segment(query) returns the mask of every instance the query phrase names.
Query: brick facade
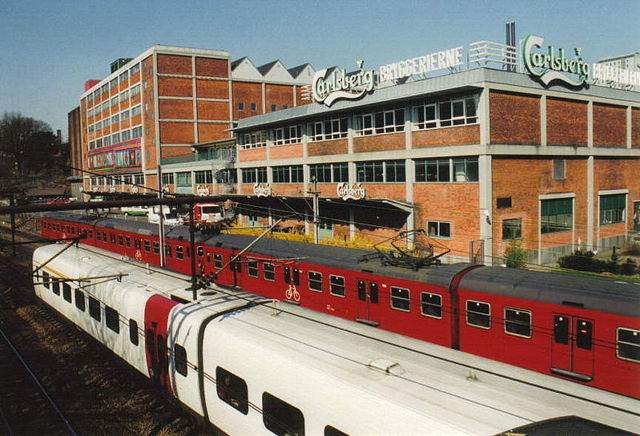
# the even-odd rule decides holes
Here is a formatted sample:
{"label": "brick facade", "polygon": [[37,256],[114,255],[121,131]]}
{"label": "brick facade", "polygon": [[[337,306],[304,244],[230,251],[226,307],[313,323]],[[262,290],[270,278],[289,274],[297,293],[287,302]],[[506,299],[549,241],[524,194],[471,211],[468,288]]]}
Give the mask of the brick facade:
{"label": "brick facade", "polygon": [[547,114],[546,120],[547,126],[547,141],[548,145],[562,145],[587,146],[588,138],[588,104],[585,102],[572,100],[553,98],[547,98],[546,102],[547,106],[546,110]]}
{"label": "brick facade", "polygon": [[594,145],[599,146],[626,147],[626,109],[623,107],[594,103],[593,108],[593,127]]}
{"label": "brick facade", "polygon": [[490,142],[493,144],[528,144],[540,145],[540,98],[534,95],[518,94],[492,90],[489,95],[490,109]]}

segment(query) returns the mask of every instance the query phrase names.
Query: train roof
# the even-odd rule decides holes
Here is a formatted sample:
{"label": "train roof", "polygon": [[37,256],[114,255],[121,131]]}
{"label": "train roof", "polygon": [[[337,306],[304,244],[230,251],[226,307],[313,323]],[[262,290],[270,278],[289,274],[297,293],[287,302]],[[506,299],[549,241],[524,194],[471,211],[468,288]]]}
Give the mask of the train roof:
{"label": "train roof", "polygon": [[564,305],[634,317],[640,317],[640,284],[630,283],[601,278],[584,277],[558,273],[533,271],[519,269],[499,267],[485,267],[475,269],[465,274],[460,283],[460,288],[489,293],[555,304]]}

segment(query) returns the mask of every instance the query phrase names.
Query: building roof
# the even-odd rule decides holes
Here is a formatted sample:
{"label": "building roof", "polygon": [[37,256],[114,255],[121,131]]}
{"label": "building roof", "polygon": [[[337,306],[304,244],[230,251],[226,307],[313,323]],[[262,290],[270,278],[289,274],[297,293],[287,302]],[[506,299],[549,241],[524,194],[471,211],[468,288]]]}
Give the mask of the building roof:
{"label": "building roof", "polygon": [[293,76],[291,77],[297,78],[305,68],[309,67],[313,69],[312,65],[309,63],[305,63],[298,66],[288,69],[289,73]]}
{"label": "building roof", "polygon": [[263,75],[266,75],[276,64],[280,62],[279,60],[275,60],[273,61],[268,63],[261,66],[257,67],[258,71]]}

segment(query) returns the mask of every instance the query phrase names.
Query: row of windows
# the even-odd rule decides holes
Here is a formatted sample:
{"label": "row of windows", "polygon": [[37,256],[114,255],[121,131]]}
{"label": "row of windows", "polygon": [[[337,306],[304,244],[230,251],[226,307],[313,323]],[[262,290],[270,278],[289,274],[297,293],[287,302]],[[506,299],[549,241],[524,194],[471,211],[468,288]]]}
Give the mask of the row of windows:
{"label": "row of windows", "polygon": [[[478,158],[448,158],[446,159],[418,159],[414,161],[416,172],[416,182],[478,182]],[[383,183],[406,182],[406,160],[389,160],[387,161],[374,161],[356,162],[356,172],[357,182],[368,183]],[[310,165],[310,177],[320,183],[333,183],[348,182],[348,163],[342,163],[320,164]],[[273,167],[273,183],[303,182],[303,172],[301,164],[296,166]],[[267,183],[266,168],[250,168],[242,170],[242,183]],[[280,174],[287,168],[294,168],[298,176],[283,179]]]}
{"label": "row of windows", "polygon": [[[415,129],[427,129],[477,123],[477,97],[467,97],[466,98],[452,99],[426,102],[412,107],[411,111]],[[405,131],[405,108],[395,108],[376,112],[357,114],[353,116],[354,126],[354,135],[359,136],[398,132]],[[254,132],[243,135],[241,148],[253,148],[266,146],[267,135],[273,141],[275,145],[302,141],[302,125],[297,125],[271,130],[269,135],[264,132]],[[312,122],[307,124],[307,131],[310,141],[318,141],[348,137],[348,120],[346,116],[332,119]]]}
{"label": "row of windows", "polygon": [[118,175],[107,177],[90,177],[90,182],[91,186],[109,186],[120,185],[124,184],[128,185],[133,183],[137,185],[144,186],[144,174],[130,174],[128,175]]}
{"label": "row of windows", "polygon": [[[195,171],[195,175],[194,179],[196,184],[212,184],[215,179],[215,183],[237,183],[237,172],[233,169],[224,169],[213,172],[209,170]],[[176,173],[162,173],[162,182],[164,186],[176,184],[176,178],[179,182],[177,186],[184,187],[188,187],[192,186],[191,181],[192,179],[191,172],[180,172]]]}
{"label": "row of windows", "polygon": [[[129,99],[134,97],[139,94],[141,89],[139,84],[129,89],[124,91],[118,95],[113,97],[109,100],[104,101],[102,104],[97,105],[91,109],[87,110],[87,117],[92,117],[100,115],[103,112],[108,111],[110,108],[112,112],[118,110],[118,108],[113,108],[119,104],[127,102]],[[109,120],[108,113],[105,120]],[[130,115],[132,116],[138,115],[134,113]],[[135,107],[139,107],[139,105]]]}
{"label": "row of windows", "polygon": [[123,142],[125,142],[142,137],[142,126],[138,126],[131,129],[123,130],[117,133],[111,135],[107,135],[101,138],[89,142],[89,149],[91,150],[99,148],[117,144]]}
{"label": "row of windows", "polygon": [[103,128],[116,124],[121,121],[124,121],[130,118],[141,114],[141,105],[138,105],[132,108],[124,110],[121,112],[110,117],[106,118],[88,126],[88,132],[90,133],[101,130]]}
{"label": "row of windows", "polygon": [[109,83],[106,83],[87,96],[87,101],[90,102],[100,96],[109,92],[109,88],[115,88],[118,83],[123,83],[129,79],[129,77],[139,73],[140,69],[140,64],[138,63],[130,68],[129,70],[125,71],[116,78],[112,79]]}
{"label": "row of windows", "polygon": [[[120,334],[120,317],[118,311],[106,305],[104,305],[97,299],[92,296],[87,297],[81,289],[77,288],[72,288],[67,281],[54,276],[50,276],[45,270],[42,274],[43,280],[43,286],[47,289],[51,289],[53,294],[59,296],[62,294],[63,300],[70,304],[75,303],[75,307],[81,312],[86,312],[88,306],[88,312],[89,316],[98,322],[102,322],[102,313],[104,312],[105,325],[116,334]],[[139,341],[138,323],[133,319],[129,319],[128,323],[129,329],[129,337],[131,344],[138,347]]]}
{"label": "row of windows", "polygon": [[303,172],[303,165],[295,165],[293,166],[282,166],[272,167],[273,183],[302,183],[304,179]]}

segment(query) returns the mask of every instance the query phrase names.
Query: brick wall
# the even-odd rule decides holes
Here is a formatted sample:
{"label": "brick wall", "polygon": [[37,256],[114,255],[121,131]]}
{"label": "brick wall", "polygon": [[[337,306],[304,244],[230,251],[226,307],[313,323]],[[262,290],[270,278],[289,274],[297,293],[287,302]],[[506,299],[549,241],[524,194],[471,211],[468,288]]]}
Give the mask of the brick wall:
{"label": "brick wall", "polygon": [[266,84],[266,112],[272,112],[272,105],[275,104],[276,106],[276,110],[280,110],[283,109],[283,105],[287,105],[287,107],[293,107],[293,86],[287,85],[280,85]]}
{"label": "brick wall", "polygon": [[147,85],[141,91],[143,98],[143,109],[142,116],[137,116],[121,125],[122,129],[130,121],[135,122],[137,118],[141,117],[143,124],[143,151],[142,156],[145,160],[143,167],[148,169],[157,167],[158,159],[156,148],[156,136],[155,117],[154,113],[155,109],[154,89],[154,74],[153,57],[149,55],[141,64],[142,81]]}
{"label": "brick wall", "polygon": [[193,95],[192,79],[187,78],[165,77],[158,77],[159,96],[169,96],[192,97]]}
{"label": "brick wall", "polygon": [[198,115],[198,119],[203,120],[229,120],[229,113],[228,102],[204,101],[198,101],[197,106]]}
{"label": "brick wall", "polygon": [[218,59],[210,58],[196,57],[195,63],[196,71],[197,76],[211,77],[228,78],[228,59]]}
{"label": "brick wall", "polygon": [[162,119],[179,119],[192,120],[194,117],[193,108],[193,104],[191,100],[167,100],[159,99],[159,117]]}
{"label": "brick wall", "polygon": [[632,147],[636,148],[640,148],[640,108],[632,108],[632,137],[631,139]]}
{"label": "brick wall", "polygon": [[227,138],[231,136],[228,130],[228,123],[221,124],[217,123],[198,123],[198,130],[199,142],[205,142],[214,140]]}
{"label": "brick wall", "polygon": [[538,96],[510,93],[499,91],[491,91],[489,96],[490,110],[490,142],[493,144],[540,144],[540,100]]}
{"label": "brick wall", "polygon": [[160,142],[163,144],[190,144],[194,143],[194,132],[193,123],[187,122],[160,122]]}
{"label": "brick wall", "polygon": [[[304,191],[302,184],[287,184],[275,183],[271,185],[272,189],[273,195],[278,196],[304,196]],[[282,206],[283,209],[286,209],[286,206]]]}
{"label": "brick wall", "polygon": [[348,144],[346,139],[339,139],[337,140],[322,141],[312,142],[308,143],[307,147],[307,151],[309,156],[327,155],[340,154],[346,154],[348,151]]}
{"label": "brick wall", "polygon": [[479,125],[469,125],[427,130],[421,130],[412,132],[412,148],[418,148],[432,146],[463,144],[476,144],[480,142],[480,132]]}
{"label": "brick wall", "polygon": [[217,80],[211,80],[197,79],[196,83],[197,89],[197,94],[198,98],[204,98],[229,99],[229,86],[227,81]]}
{"label": "brick wall", "polygon": [[358,153],[363,152],[404,149],[405,147],[405,132],[401,132],[397,133],[379,135],[355,137],[353,140],[354,147],[354,152]]}
{"label": "brick wall", "polygon": [[252,149],[244,150],[239,150],[239,157],[238,161],[241,162],[259,161],[263,162],[266,161],[266,148],[261,148]]}
{"label": "brick wall", "polygon": [[[234,107],[233,108],[234,120],[256,115],[262,114],[262,87],[260,83],[232,82],[233,103]],[[244,110],[238,110],[238,103],[244,103]],[[251,111],[251,103],[256,103],[256,111]]]}
{"label": "brick wall", "polygon": [[169,74],[192,75],[192,60],[191,56],[161,54],[157,54],[157,66],[159,74]]}
{"label": "brick wall", "polygon": [[593,134],[594,146],[617,146],[626,147],[626,109],[623,107],[593,103]]}
{"label": "brick wall", "polygon": [[282,145],[271,147],[270,152],[270,159],[273,160],[281,159],[300,158],[303,156],[303,148],[302,144],[292,144],[290,145]]}
{"label": "brick wall", "polygon": [[588,105],[584,102],[552,98],[547,98],[547,141],[548,145],[569,145],[586,146],[588,137]]}

